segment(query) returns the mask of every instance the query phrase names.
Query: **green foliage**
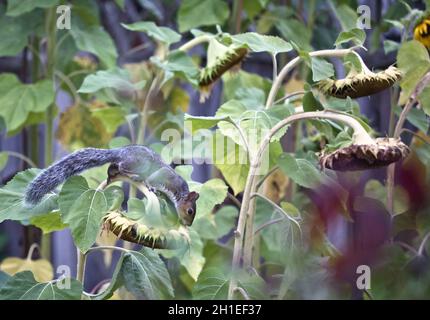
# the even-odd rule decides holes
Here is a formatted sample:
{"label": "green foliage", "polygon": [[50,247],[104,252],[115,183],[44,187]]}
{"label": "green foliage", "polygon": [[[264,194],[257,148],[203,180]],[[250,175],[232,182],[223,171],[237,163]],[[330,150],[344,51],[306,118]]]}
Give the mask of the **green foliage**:
{"label": "green foliage", "polygon": [[97,237],[103,218],[114,202],[116,197],[120,197],[122,192],[115,187],[110,187],[103,191],[101,190],[90,189],[84,177],[76,176],[69,179],[64,185],[61,190],[59,198],[59,205],[63,222],[69,225],[75,242],[81,251],[87,251],[94,243]]}
{"label": "green foliage", "polygon": [[422,44],[415,40],[413,40],[403,44],[400,48],[397,59],[399,68],[404,72],[404,76],[401,82],[401,86],[403,90],[404,99],[407,99],[412,93],[416,86],[421,80],[422,76],[430,70],[430,58],[428,53],[426,49]]}
{"label": "green foliage", "polygon": [[292,46],[289,43],[278,37],[272,36],[261,35],[253,32],[248,32],[250,33],[245,33],[232,36],[233,41],[243,45],[247,45],[252,51],[257,52],[268,52],[274,55],[278,53],[284,52],[288,52],[292,50]]}
{"label": "green foliage", "polygon": [[[40,283],[35,280],[33,274],[29,271],[23,271],[9,278],[0,288],[0,299],[5,300],[80,300],[83,291],[81,283],[74,279],[61,279],[44,283]],[[65,287],[66,282],[70,282],[70,288]]]}
{"label": "green foliage", "polygon": [[179,29],[180,32],[184,32],[201,26],[207,26],[219,24],[223,24],[227,19],[229,15],[229,9],[227,3],[223,0],[182,0],[177,16]]}
{"label": "green foliage", "polygon": [[122,24],[123,27],[129,30],[134,31],[138,31],[147,33],[151,37],[157,40],[165,43],[168,45],[177,42],[181,39],[180,35],[171,29],[166,27],[158,27],[155,23],[151,22],[137,22],[137,23],[126,25],[127,24]]}
{"label": "green foliage", "polygon": [[351,41],[354,45],[361,46],[364,42],[366,38],[366,35],[364,31],[360,29],[354,28],[353,29],[346,31],[341,32],[336,40],[335,44],[336,46],[340,46],[342,44],[347,43]]}
{"label": "green foliage", "polygon": [[160,299],[164,297],[173,297],[174,293],[169,275],[164,263],[156,252],[150,249],[144,248],[140,251],[130,251],[124,254],[119,275],[123,282],[126,289],[132,293],[138,298],[155,299]]}
{"label": "green foliage", "polygon": [[39,169],[28,169],[15,175],[13,179],[0,189],[0,222],[7,220],[14,220],[21,221],[37,215],[49,213],[50,212],[57,207],[57,196],[53,193],[48,194],[43,201],[42,201],[37,205],[31,208],[25,205],[24,198],[25,191],[28,185],[36,176],[41,170]]}
{"label": "green foliage", "polygon": [[59,231],[64,229],[68,226],[61,221],[61,216],[59,212],[52,211],[54,212],[52,212],[33,217],[30,219],[30,223],[35,226],[39,228],[43,231],[44,234],[50,233],[54,231]]}
{"label": "green foliage", "polygon": [[0,103],[2,107],[0,110],[0,116],[3,117],[9,132],[14,131],[24,124],[29,117],[31,113],[41,113],[45,111],[54,100],[54,91],[53,82],[49,80],[43,80],[33,84],[22,84],[14,74],[2,74],[0,77]]}
{"label": "green foliage", "polygon": [[117,53],[114,43],[109,34],[100,27],[94,26],[88,28],[82,29],[78,26],[74,26],[70,31],[71,35],[75,41],[76,47],[80,50],[88,52],[95,54],[106,67],[112,68],[116,65]]}

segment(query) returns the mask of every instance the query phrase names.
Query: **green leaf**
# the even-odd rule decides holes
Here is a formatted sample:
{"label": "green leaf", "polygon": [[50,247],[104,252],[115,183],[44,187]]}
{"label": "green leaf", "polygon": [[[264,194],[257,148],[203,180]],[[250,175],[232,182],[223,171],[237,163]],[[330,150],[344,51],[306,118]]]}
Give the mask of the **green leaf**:
{"label": "green leaf", "polygon": [[12,277],[6,273],[2,271],[0,271],[0,290],[4,284]]}
{"label": "green leaf", "polygon": [[[248,296],[252,299],[267,299],[267,293],[266,293],[264,280],[255,274],[251,275],[247,272],[237,272],[233,275],[227,274],[219,268],[211,267],[203,270],[193,288],[192,294],[194,299],[203,300],[223,300],[227,298],[230,279],[234,276],[238,281],[238,286],[245,290]],[[235,298],[245,300],[243,296],[239,294],[235,294]]]}
{"label": "green leaf", "polygon": [[[42,283],[37,282],[34,277],[31,271],[24,271],[16,274],[7,281],[0,289],[0,300],[80,300],[83,289],[81,283],[74,279],[64,279]],[[70,281],[70,288],[63,288],[64,282]]]}
{"label": "green leaf", "polygon": [[313,76],[312,77],[313,81],[315,82],[332,77],[334,74],[334,68],[332,64],[321,58],[315,57],[311,57],[312,71]]}
{"label": "green leaf", "polygon": [[[215,115],[218,118],[230,116],[237,125],[241,127],[248,142],[251,153],[256,152],[259,144],[267,133],[279,122],[291,114],[291,111],[285,106],[275,106],[267,110],[261,105],[254,108],[252,104],[244,105],[241,101],[231,100],[219,107]],[[245,144],[241,136],[235,125],[229,122],[219,122],[218,126],[222,134],[230,138],[236,143],[244,148]],[[288,127],[283,127],[272,139],[272,141],[278,141],[285,133]]]}
{"label": "green leaf", "polygon": [[26,207],[24,203],[24,196],[28,185],[36,176],[42,170],[33,168],[21,172],[15,175],[13,179],[0,189],[0,222],[8,219],[20,221],[30,218],[34,216],[47,213],[57,208],[57,195],[52,192],[47,195],[41,203],[33,207]]}
{"label": "green leaf", "polygon": [[138,298],[155,299],[161,299],[164,297],[170,298],[174,296],[174,292],[169,274],[164,263],[156,252],[148,248],[144,248],[140,251],[130,251],[124,254],[123,262],[121,267],[120,274],[123,280],[126,289],[132,293]]}
{"label": "green leaf", "polygon": [[247,32],[249,33],[245,33],[232,36],[233,41],[239,44],[244,44],[248,46],[252,51],[257,52],[269,52],[275,55],[281,52],[288,52],[292,50],[292,46],[287,42],[279,37],[273,36],[261,35],[257,33],[251,32]]}
{"label": "green leaf", "polygon": [[59,204],[62,217],[64,223],[68,224],[71,230],[74,241],[81,251],[87,251],[94,243],[100,230],[102,219],[115,201],[115,199],[122,193],[118,193],[120,189],[119,187],[110,187],[103,191],[89,188],[87,181],[82,176],[74,176],[67,180],[61,190],[59,197]]}
{"label": "green leaf", "polygon": [[304,96],[303,99],[303,107],[305,112],[312,111],[320,110],[324,110],[324,108],[322,104],[316,99],[312,92],[313,91],[307,91]]}
{"label": "green leaf", "polygon": [[179,29],[181,33],[197,27],[214,25],[218,24],[221,25],[229,18],[229,9],[227,3],[222,0],[185,0],[182,1],[179,9],[177,18]]}
{"label": "green leaf", "polygon": [[126,116],[125,112],[122,108],[118,107],[108,107],[104,108],[91,109],[91,114],[102,122],[108,133],[115,133],[119,126],[123,124],[126,120],[125,116]]}
{"label": "green leaf", "polygon": [[366,33],[362,30],[357,28],[353,28],[353,29],[346,31],[341,32],[336,40],[335,44],[336,46],[340,46],[342,44],[347,43],[351,41],[356,45],[359,46],[363,45],[364,42],[366,38]]}
{"label": "green leaf", "polygon": [[70,31],[71,34],[75,41],[76,45],[78,49],[84,51],[89,52],[97,56],[100,60],[103,63],[109,68],[115,67],[118,54],[117,53],[116,48],[109,34],[100,27],[96,26],[91,27],[86,29],[82,29],[75,25]]}
{"label": "green leaf", "polygon": [[[223,148],[223,153],[220,160],[216,154],[215,156],[214,163],[216,167],[220,170],[228,184],[232,188],[235,195],[236,195],[243,191],[245,186],[247,177],[249,170],[249,164],[246,158],[246,153],[242,147],[234,143],[230,138],[226,138],[217,130],[216,136],[215,140],[217,145],[222,144]],[[232,148],[224,148],[225,145],[229,146],[233,144],[236,147]]]}
{"label": "green leaf", "polygon": [[[425,133],[428,131],[429,127],[429,123],[425,113],[423,110],[414,108],[410,110],[407,116],[407,121],[408,121],[417,128],[421,131]],[[400,107],[396,107],[395,111],[396,115],[398,115],[399,116],[401,112],[401,108]]]}
{"label": "green leaf", "polygon": [[15,17],[31,11],[36,8],[48,8],[54,6],[58,4],[59,0],[8,0],[7,13],[6,13],[8,16]]}
{"label": "green leaf", "polygon": [[6,167],[8,160],[9,156],[8,153],[3,151],[4,152],[0,152],[0,171],[1,171]]}
{"label": "green leaf", "polygon": [[166,74],[165,73],[164,83],[173,77],[174,75],[185,79],[191,83],[197,86],[197,79],[199,74],[199,70],[193,61],[191,57],[186,54],[185,52],[176,50],[172,52],[167,56],[166,60],[161,60],[157,57],[151,57],[150,61],[158,67],[164,70]]}
{"label": "green leaf", "polygon": [[229,283],[229,279],[223,271],[213,267],[205,269],[203,271],[199,276],[198,280],[193,288],[193,298],[200,300],[220,300],[227,299],[228,293]]}
{"label": "green leaf", "polygon": [[347,5],[346,4],[342,4],[336,7],[332,4],[333,9],[334,7],[334,12],[340,23],[343,31],[355,29],[358,18],[357,12]]}
{"label": "green leaf", "polygon": [[312,36],[312,31],[308,30],[305,24],[293,18],[286,19],[280,20],[274,25],[279,31],[283,38],[287,40],[288,42],[296,44],[300,49],[308,51],[312,50],[311,42]]}
{"label": "green leaf", "polygon": [[398,53],[397,59],[398,67],[404,72],[404,76],[400,84],[400,85],[403,90],[403,95],[407,100],[414,90],[421,79],[430,69],[430,58],[426,48],[419,42],[415,40],[403,43]]}
{"label": "green leaf", "polygon": [[0,109],[0,115],[5,121],[8,132],[14,131],[24,124],[31,112],[45,112],[48,107],[53,103],[55,95],[54,94],[53,83],[49,80],[43,80],[36,83],[27,85],[19,82],[15,75],[7,74],[2,74],[0,77],[0,105],[2,106]]}
{"label": "green leaf", "polygon": [[38,30],[43,25],[44,19],[43,11],[36,10],[18,17],[10,17],[6,15],[6,10],[4,6],[0,4],[0,56],[14,56],[20,53],[26,46],[28,42],[28,38],[30,34]]}
{"label": "green leaf", "polygon": [[203,255],[203,249],[204,245],[198,233],[194,230],[190,228],[190,248],[184,254],[180,259],[181,265],[185,267],[190,276],[196,281],[202,270],[205,263],[205,258]]}
{"label": "green leaf", "polygon": [[203,239],[210,239],[215,240],[220,238],[224,236],[231,231],[235,224],[238,215],[238,211],[236,207],[232,206],[223,206],[214,214],[206,215],[201,218],[195,219],[193,225],[193,229],[197,230],[197,231]]}
{"label": "green leaf", "polygon": [[125,28],[132,31],[138,31],[147,33],[151,37],[157,40],[165,43],[169,45],[173,43],[177,42],[181,39],[181,35],[177,33],[171,29],[167,27],[161,27],[157,26],[154,22],[148,21],[150,22],[139,22],[131,24],[120,24]]}
{"label": "green leaf", "polygon": [[199,212],[199,217],[210,214],[215,206],[216,204],[220,204],[224,201],[227,195],[228,188],[226,184],[220,179],[211,179],[206,182],[198,188],[194,188],[199,194],[200,196],[196,203],[197,207],[197,212]]}
{"label": "green leaf", "polygon": [[126,137],[119,136],[121,137],[116,137],[112,139],[109,143],[109,148],[116,148],[126,146],[132,143],[131,142],[131,141]]}
{"label": "green leaf", "polygon": [[194,133],[199,130],[204,129],[208,129],[212,128],[217,125],[220,121],[232,121],[230,117],[226,116],[207,116],[209,117],[203,116],[193,116],[188,114],[184,114],[184,121],[189,121],[191,122],[191,126],[187,126],[187,128],[191,128],[191,133]]}
{"label": "green leaf", "polygon": [[78,92],[83,93],[93,93],[105,88],[109,88],[114,89],[118,91],[124,91],[132,93],[143,88],[145,84],[145,80],[137,83],[132,83],[130,74],[127,70],[116,67],[116,68],[108,70],[103,70],[99,71],[94,74],[88,75],[84,80]]}
{"label": "green leaf", "polygon": [[278,163],[282,171],[290,178],[299,185],[310,189],[318,187],[323,181],[323,174],[311,163],[305,159],[296,159],[290,154],[285,153],[280,156]]}
{"label": "green leaf", "polygon": [[[427,87],[423,89],[423,90],[418,98],[419,98],[419,102],[424,112],[428,115],[430,115],[430,87]],[[1,169],[1,164],[0,167]]]}
{"label": "green leaf", "polygon": [[45,214],[34,217],[30,219],[30,224],[31,224],[41,229],[45,235],[54,231],[64,230],[68,226],[62,222],[60,213],[58,212],[51,212]]}

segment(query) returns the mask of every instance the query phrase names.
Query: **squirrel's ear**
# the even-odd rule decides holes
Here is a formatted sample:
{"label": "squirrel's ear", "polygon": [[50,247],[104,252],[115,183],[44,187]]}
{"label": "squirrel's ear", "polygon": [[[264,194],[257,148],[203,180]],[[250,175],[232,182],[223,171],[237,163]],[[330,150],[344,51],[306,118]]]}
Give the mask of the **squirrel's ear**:
{"label": "squirrel's ear", "polygon": [[196,201],[199,197],[199,194],[196,192],[193,191],[191,192],[187,195],[188,200],[192,201]]}

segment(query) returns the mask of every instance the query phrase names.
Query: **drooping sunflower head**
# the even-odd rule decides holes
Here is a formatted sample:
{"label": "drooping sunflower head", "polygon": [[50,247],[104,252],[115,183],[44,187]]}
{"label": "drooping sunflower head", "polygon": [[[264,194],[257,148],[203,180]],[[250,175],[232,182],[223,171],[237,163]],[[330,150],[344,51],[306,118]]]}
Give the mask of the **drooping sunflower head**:
{"label": "drooping sunflower head", "polygon": [[348,97],[355,99],[356,98],[367,96],[380,92],[388,88],[401,79],[402,75],[401,71],[394,66],[390,66],[388,69],[375,73],[368,70],[365,72],[361,72],[357,73],[353,72],[343,79],[328,79],[320,81],[317,85],[318,89],[325,94],[331,96],[338,98],[345,99]]}
{"label": "drooping sunflower head", "polygon": [[137,221],[132,220],[117,211],[113,211],[104,217],[103,222],[105,227],[121,239],[130,242],[142,245],[147,247],[159,249],[176,249],[186,247],[189,242],[189,236],[185,228],[181,227],[178,229],[163,230],[147,226]]}
{"label": "drooping sunflower head", "polygon": [[207,53],[207,65],[200,71],[199,84],[201,95],[201,101],[204,101],[210,94],[213,85],[226,71],[236,71],[248,53],[248,50],[245,45],[238,45],[232,44],[228,46],[223,44],[214,38],[210,40]]}
{"label": "drooping sunflower head", "polygon": [[427,49],[430,49],[430,12],[425,12],[422,16],[417,22],[415,26],[413,31],[413,35],[414,39],[418,41],[424,45]]}
{"label": "drooping sunflower head", "polygon": [[398,139],[390,138],[376,138],[374,144],[354,144],[347,147],[341,148],[333,152],[321,154],[319,160],[321,167],[338,171],[354,171],[378,168],[391,164],[407,157],[409,153],[409,148]]}

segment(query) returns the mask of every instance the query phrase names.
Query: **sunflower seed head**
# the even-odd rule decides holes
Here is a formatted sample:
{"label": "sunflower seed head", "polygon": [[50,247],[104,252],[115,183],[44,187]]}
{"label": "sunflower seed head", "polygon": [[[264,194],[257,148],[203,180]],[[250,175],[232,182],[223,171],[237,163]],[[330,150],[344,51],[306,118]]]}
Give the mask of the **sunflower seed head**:
{"label": "sunflower seed head", "polygon": [[409,153],[409,148],[402,142],[398,139],[390,138],[378,138],[374,141],[377,143],[370,145],[358,145],[354,144],[350,146],[342,148],[328,154],[322,153],[319,159],[321,167],[338,171],[353,171],[371,169],[382,167],[406,158]]}
{"label": "sunflower seed head", "polygon": [[374,94],[384,90],[392,86],[393,84],[401,79],[402,75],[401,71],[394,66],[390,66],[388,69],[375,73],[371,72],[350,74],[346,78],[337,80],[328,79],[320,81],[317,85],[318,89],[325,94],[331,96],[344,99],[348,97],[353,98],[357,98]]}

